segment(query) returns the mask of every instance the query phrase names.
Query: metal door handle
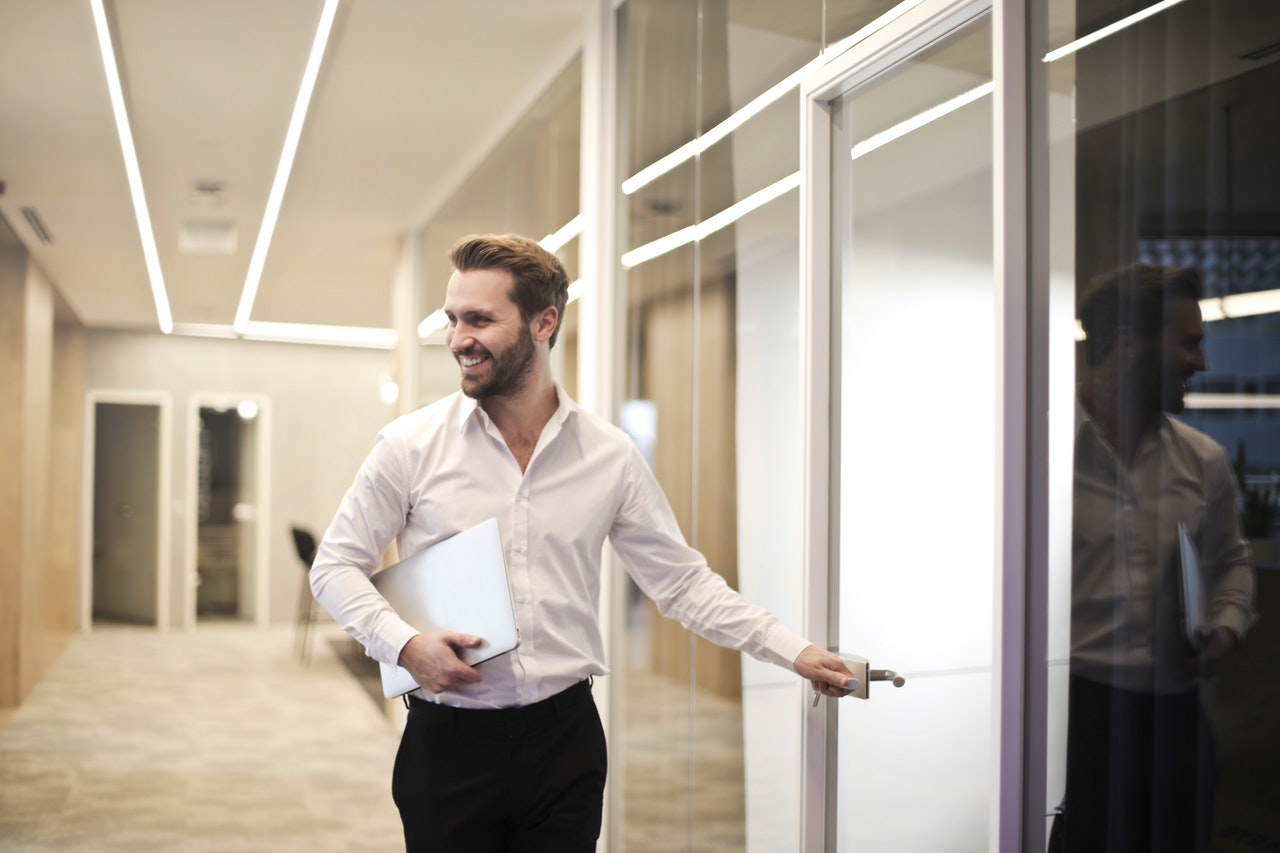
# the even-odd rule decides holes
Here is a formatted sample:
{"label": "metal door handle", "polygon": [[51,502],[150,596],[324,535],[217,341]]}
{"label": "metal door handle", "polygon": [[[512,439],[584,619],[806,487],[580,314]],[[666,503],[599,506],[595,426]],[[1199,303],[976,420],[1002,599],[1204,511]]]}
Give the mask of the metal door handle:
{"label": "metal door handle", "polygon": [[[869,697],[868,684],[873,681],[887,681],[899,688],[905,684],[905,678],[891,669],[870,669],[868,660],[853,655],[840,655],[853,674],[853,678],[848,696],[865,700]],[[814,692],[811,705],[816,707],[821,694]]]}
{"label": "metal door handle", "polygon": [[882,669],[874,669],[870,670],[869,681],[890,681],[894,687],[899,688],[905,684],[905,678],[892,670]]}

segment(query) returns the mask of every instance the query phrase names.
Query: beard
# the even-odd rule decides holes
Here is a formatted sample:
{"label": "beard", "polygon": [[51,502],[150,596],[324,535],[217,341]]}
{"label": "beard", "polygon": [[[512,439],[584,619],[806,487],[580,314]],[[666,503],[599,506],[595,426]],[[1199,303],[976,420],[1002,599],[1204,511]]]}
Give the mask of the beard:
{"label": "beard", "polygon": [[461,389],[466,395],[478,400],[499,396],[508,396],[521,389],[534,364],[535,348],[529,328],[522,323],[516,342],[495,354],[477,344],[465,351],[454,353],[459,362],[463,356],[488,355],[490,368],[487,379],[472,379],[464,373],[461,380]]}
{"label": "beard", "polygon": [[1186,409],[1186,401],[1185,396],[1187,389],[1187,379],[1179,377],[1167,377],[1164,382],[1162,389],[1161,407],[1163,411],[1173,414],[1183,413]]}

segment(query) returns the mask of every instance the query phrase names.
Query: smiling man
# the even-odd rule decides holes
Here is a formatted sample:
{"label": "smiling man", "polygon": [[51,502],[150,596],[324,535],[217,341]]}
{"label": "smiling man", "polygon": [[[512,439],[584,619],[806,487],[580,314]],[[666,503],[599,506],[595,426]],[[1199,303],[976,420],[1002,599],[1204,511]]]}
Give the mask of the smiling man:
{"label": "smiling man", "polygon": [[[312,589],[325,608],[379,661],[404,666],[421,687],[409,697],[409,714],[393,775],[393,791],[410,851],[594,851],[600,831],[607,747],[591,693],[591,678],[607,672],[599,615],[601,556],[606,541],[612,544],[641,590],[654,600],[663,614],[717,643],[794,670],[824,695],[843,696],[851,674],[840,658],[810,644],[734,591],[686,543],[666,499],[633,441],[618,428],[578,408],[552,376],[550,358],[567,302],[568,279],[558,258],[522,236],[465,237],[449,252],[454,268],[446,293],[447,343],[461,369],[461,391],[390,423],[380,434],[324,537],[311,573]],[[481,640],[453,632],[419,633],[399,618],[368,580],[391,540],[406,557],[490,517],[499,519],[521,642],[516,650],[471,668],[457,652]]]}
{"label": "smiling man", "polygon": [[[1254,618],[1252,567],[1237,519],[1236,488],[1225,451],[1215,440],[1165,413],[1182,413],[1189,380],[1209,367],[1204,350],[1205,329],[1200,309],[1201,279],[1197,270],[1135,263],[1092,280],[1080,301],[1079,318],[1086,334],[1080,365],[1074,468],[1071,637],[1065,802],[1054,830],[1061,850],[1077,853],[1206,851],[1209,845],[1215,772],[1213,734],[1199,694],[1201,685],[1239,643]],[[1182,599],[1184,563],[1197,566],[1204,593],[1204,620],[1191,624]],[[1180,528],[1185,530],[1199,557],[1193,561],[1183,552]]]}

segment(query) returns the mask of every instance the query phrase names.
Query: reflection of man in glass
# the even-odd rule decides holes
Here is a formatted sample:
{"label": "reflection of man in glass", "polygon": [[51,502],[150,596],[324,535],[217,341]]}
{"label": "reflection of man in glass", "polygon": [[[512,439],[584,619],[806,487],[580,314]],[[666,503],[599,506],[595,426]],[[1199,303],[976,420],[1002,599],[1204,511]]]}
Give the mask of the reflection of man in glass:
{"label": "reflection of man in glass", "polygon": [[[1212,736],[1199,696],[1199,681],[1236,647],[1255,616],[1252,605],[1253,579],[1247,547],[1238,530],[1235,483],[1224,448],[1207,436],[1164,414],[1182,412],[1188,379],[1208,367],[1202,347],[1205,331],[1199,307],[1200,277],[1194,269],[1135,264],[1093,279],[1080,301],[1080,318],[1086,334],[1078,395],[1074,490],[1071,655],[1064,840],[1069,851],[1206,851],[1210,835],[1214,770]],[[1184,525],[1198,553],[1205,598],[1204,622],[1187,626],[1184,608],[1178,525]]]}

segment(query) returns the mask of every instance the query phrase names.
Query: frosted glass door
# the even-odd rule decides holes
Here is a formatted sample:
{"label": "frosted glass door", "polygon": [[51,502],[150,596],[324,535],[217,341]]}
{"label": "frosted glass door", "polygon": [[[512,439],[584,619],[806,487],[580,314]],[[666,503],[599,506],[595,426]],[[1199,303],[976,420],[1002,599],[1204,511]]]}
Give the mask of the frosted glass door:
{"label": "frosted glass door", "polygon": [[830,624],[839,649],[906,676],[905,687],[872,682],[869,701],[840,701],[834,728],[835,771],[828,776],[828,848],[843,851],[986,851],[991,788],[993,579],[995,575],[997,374],[992,219],[991,26],[984,14],[953,28],[831,100],[831,519]]}

